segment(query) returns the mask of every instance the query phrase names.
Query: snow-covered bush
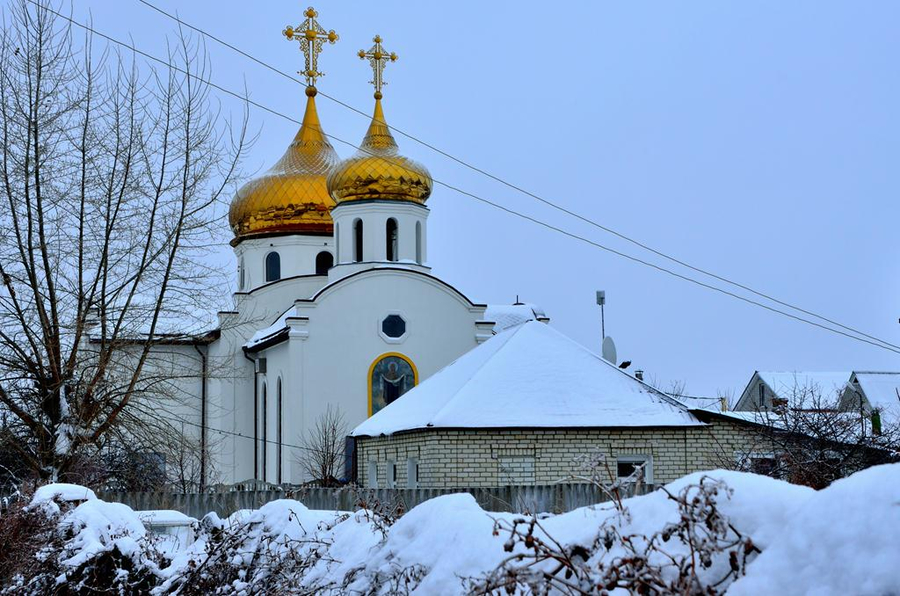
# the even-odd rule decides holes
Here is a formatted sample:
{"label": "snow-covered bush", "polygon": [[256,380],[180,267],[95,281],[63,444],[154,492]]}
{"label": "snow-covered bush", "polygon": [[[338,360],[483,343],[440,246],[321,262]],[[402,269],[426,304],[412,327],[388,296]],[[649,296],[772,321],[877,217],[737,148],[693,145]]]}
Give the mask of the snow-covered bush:
{"label": "snow-covered bush", "polygon": [[601,524],[592,542],[586,546],[580,543],[568,544],[553,538],[536,517],[497,520],[494,529],[495,535],[508,535],[503,549],[511,554],[494,571],[470,586],[473,593],[488,593],[501,590],[512,593],[522,590],[539,594],[551,590],[565,594],[605,594],[618,587],[634,594],[716,594],[744,572],[749,558],[760,551],[749,538],[742,535],[719,509],[717,500],[730,497],[732,492],[723,481],[704,476],[697,483],[685,486],[675,495],[665,488],[661,491],[677,505],[678,518],[648,535],[633,530],[631,511],[621,502],[613,501],[615,513]]}
{"label": "snow-covered bush", "polygon": [[471,495],[463,493],[434,498],[401,515],[384,516],[370,509],[347,513],[312,511],[295,500],[274,501],[254,511],[240,511],[222,520],[212,513],[196,524],[194,542],[177,547],[145,532],[138,513],[123,505],[100,501],[82,487],[56,485],[42,489],[28,505],[11,507],[0,515],[0,594],[148,594],[159,596],[206,594],[240,595],[273,594],[357,595],[502,593],[573,594],[633,593],[732,594],[900,594],[900,578],[895,564],[900,558],[900,464],[870,468],[819,491],[763,476],[722,470],[692,474],[644,496],[611,501],[559,515],[530,516],[485,512]]}
{"label": "snow-covered bush", "polygon": [[51,484],[39,488],[27,505],[19,504],[0,517],[0,539],[4,548],[0,549],[0,579],[3,593],[32,595],[113,593],[118,595],[146,594],[159,583],[158,569],[164,558],[158,551],[134,511],[125,505],[98,500],[90,489],[72,484]]}

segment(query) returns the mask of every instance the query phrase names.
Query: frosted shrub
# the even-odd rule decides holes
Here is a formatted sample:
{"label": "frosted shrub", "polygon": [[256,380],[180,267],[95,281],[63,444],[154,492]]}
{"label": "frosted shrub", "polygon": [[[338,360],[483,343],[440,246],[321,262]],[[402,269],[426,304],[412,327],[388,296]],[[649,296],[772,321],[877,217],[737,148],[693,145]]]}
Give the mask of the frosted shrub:
{"label": "frosted shrub", "polygon": [[469,590],[479,594],[523,591],[536,594],[546,594],[552,591],[564,594],[607,594],[618,587],[634,594],[720,594],[735,579],[743,574],[749,558],[759,552],[750,539],[742,535],[717,508],[717,500],[721,497],[729,498],[732,492],[723,482],[704,476],[698,484],[687,485],[676,494],[661,488],[677,506],[679,519],[647,535],[634,531],[628,510],[620,501],[612,501],[618,514],[606,519],[590,544],[563,544],[548,534],[536,518],[516,518],[511,521],[498,520],[493,528],[496,535],[509,535],[503,547],[510,555],[493,571],[469,583]]}

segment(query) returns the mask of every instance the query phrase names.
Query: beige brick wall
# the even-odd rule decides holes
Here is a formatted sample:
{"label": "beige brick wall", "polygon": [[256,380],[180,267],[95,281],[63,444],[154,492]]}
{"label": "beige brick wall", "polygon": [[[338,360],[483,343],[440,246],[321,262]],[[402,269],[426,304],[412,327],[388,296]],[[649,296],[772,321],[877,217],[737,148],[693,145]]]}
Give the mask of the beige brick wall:
{"label": "beige brick wall", "polygon": [[500,486],[514,484],[547,484],[562,480],[577,472],[576,458],[599,451],[608,457],[614,473],[616,458],[622,456],[650,456],[652,463],[652,482],[666,483],[691,472],[720,467],[735,460],[735,453],[750,450],[756,437],[747,428],[726,420],[715,419],[708,425],[694,427],[662,428],[500,430],[447,430],[417,431],[385,437],[365,437],[357,440],[358,482],[365,487],[369,485],[369,462],[377,464],[377,486],[387,487],[390,462],[396,463],[396,487],[408,487],[407,461],[412,458],[418,463],[418,486],[423,488]]}

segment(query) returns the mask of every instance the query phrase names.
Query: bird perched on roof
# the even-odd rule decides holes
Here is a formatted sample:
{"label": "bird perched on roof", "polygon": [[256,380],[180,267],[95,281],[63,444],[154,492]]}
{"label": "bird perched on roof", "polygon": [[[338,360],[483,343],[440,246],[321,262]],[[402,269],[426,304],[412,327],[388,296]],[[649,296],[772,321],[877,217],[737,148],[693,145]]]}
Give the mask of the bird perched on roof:
{"label": "bird perched on roof", "polygon": [[626,369],[633,363],[629,360],[625,361],[623,361],[619,366],[620,369]]}

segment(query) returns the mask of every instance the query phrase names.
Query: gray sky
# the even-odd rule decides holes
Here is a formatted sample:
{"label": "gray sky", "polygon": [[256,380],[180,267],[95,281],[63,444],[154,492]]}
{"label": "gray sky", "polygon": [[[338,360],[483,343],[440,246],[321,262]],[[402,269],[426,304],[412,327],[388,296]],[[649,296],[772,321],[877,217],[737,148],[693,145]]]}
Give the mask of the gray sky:
{"label": "gray sky", "polygon": [[[898,253],[900,101],[900,2],[594,2],[574,3],[478,2],[417,3],[383,0],[377,3],[317,2],[320,23],[342,37],[320,57],[319,89],[369,113],[372,105],[371,71],[355,54],[378,32],[401,59],[387,68],[384,108],[388,122],[496,175],[672,255],[899,344],[900,257]],[[754,370],[900,370],[900,356],[759,309],[630,262],[525,222],[437,186],[430,200],[429,257],[435,272],[478,302],[511,302],[517,297],[542,305],[560,331],[599,350],[600,323],[593,290],[607,290],[607,330],[617,341],[620,354],[663,384],[684,379],[690,393],[740,392]],[[290,73],[302,68],[302,53],[279,34],[285,25],[300,23],[306,4],[283,0],[261,2],[152,0],[155,4]],[[623,251],[665,265],[658,257],[562,215],[396,134],[402,152],[428,165],[434,177]],[[73,0],[75,16],[83,21],[90,10],[96,28],[161,56],[173,23],[135,0]],[[214,82],[238,90],[246,83],[254,100],[300,118],[304,101],[303,88],[209,41]],[[280,156],[297,127],[254,109],[251,122],[261,133],[245,164],[251,172],[266,168]],[[319,112],[326,132],[359,143],[368,119],[319,97]],[[223,97],[224,110],[239,114],[240,104]],[[353,152],[335,141],[339,155]]]}

